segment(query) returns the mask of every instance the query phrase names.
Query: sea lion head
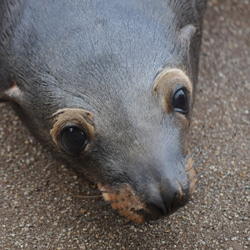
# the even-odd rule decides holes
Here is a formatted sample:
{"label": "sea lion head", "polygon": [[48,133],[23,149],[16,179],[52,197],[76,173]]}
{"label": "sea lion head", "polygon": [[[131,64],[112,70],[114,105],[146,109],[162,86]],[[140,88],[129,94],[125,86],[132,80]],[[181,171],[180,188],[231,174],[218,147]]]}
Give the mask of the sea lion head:
{"label": "sea lion head", "polygon": [[[186,139],[190,120],[198,69],[198,54],[200,43],[199,19],[195,17],[196,13],[191,2],[184,6],[176,2],[154,6],[146,10],[144,4],[111,1],[103,6],[90,1],[88,7],[84,3],[72,4],[70,8],[63,4],[50,3],[47,7],[42,1],[31,1],[18,17],[22,19],[15,27],[13,37],[4,38],[4,44],[9,42],[8,51],[1,50],[2,59],[5,63],[0,73],[4,83],[0,91],[0,99],[11,101],[33,132],[47,145],[53,148],[55,154],[65,159],[74,167],[81,171],[96,183],[103,194],[105,200],[111,202],[111,206],[127,219],[138,222],[156,219],[170,214],[187,202],[194,190],[195,180],[192,160],[189,156]],[[193,12],[187,15],[187,11]]]}
{"label": "sea lion head", "polygon": [[188,155],[186,134],[189,127],[193,88],[189,78],[182,70],[165,68],[155,76],[153,88],[151,92],[142,91],[130,94],[127,88],[127,96],[117,100],[117,95],[111,94],[110,101],[107,100],[93,112],[80,108],[67,108],[58,110],[53,116],[54,124],[50,132],[56,146],[73,165],[84,172],[91,179],[98,184],[99,188],[102,192],[105,200],[111,202],[113,208],[130,220],[137,222],[142,222],[155,219],[172,213],[187,202],[194,190],[195,180],[192,160]]}

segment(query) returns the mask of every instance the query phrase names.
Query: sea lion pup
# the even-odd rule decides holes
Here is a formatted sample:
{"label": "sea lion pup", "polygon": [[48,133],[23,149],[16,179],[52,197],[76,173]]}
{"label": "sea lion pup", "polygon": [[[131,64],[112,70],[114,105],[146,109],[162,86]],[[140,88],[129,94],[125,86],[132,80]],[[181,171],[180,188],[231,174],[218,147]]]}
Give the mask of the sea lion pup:
{"label": "sea lion pup", "polygon": [[65,0],[43,1],[24,0],[14,1],[1,0],[0,5],[0,100],[9,101],[35,135],[47,146],[53,149],[55,154],[67,160],[73,167],[82,172],[97,184],[106,201],[110,201],[113,208],[128,219],[139,223],[169,215],[187,202],[195,189],[195,174],[192,160],[188,153],[186,135],[190,122],[195,87],[197,79],[202,20],[206,2],[201,0],[160,0],[156,1],[148,0],[69,1]]}

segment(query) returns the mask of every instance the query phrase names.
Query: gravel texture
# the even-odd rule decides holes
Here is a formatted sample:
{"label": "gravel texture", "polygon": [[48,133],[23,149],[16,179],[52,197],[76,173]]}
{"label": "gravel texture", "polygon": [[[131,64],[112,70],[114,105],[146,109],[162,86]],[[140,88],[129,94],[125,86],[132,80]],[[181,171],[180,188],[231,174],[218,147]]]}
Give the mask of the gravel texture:
{"label": "gravel texture", "polygon": [[109,206],[105,205],[96,188],[90,183],[77,177],[76,174],[54,159],[52,155],[34,139],[16,116],[8,104],[0,104],[0,241],[1,249],[166,249],[222,249],[233,250],[250,249],[249,217],[250,161],[249,151],[250,147],[250,6],[249,0],[210,0],[205,18],[203,43],[201,55],[200,78],[190,135],[190,149],[194,148],[200,140],[201,145],[194,158],[198,165],[199,180],[192,200],[183,208],[168,218],[140,225],[129,222],[113,212]]}

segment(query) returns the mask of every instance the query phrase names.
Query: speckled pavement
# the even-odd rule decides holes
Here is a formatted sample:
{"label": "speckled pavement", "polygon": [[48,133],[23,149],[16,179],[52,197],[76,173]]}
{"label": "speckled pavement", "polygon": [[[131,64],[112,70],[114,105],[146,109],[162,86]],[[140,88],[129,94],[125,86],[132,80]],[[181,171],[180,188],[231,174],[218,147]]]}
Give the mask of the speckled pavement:
{"label": "speckled pavement", "polygon": [[196,190],[192,199],[186,206],[168,218],[140,225],[129,222],[113,212],[111,208],[105,204],[93,185],[78,177],[64,165],[58,161],[34,139],[13,112],[8,104],[0,104],[0,249],[163,249],[222,249],[233,250],[250,249],[249,217],[250,161],[250,27],[250,0],[210,0],[205,18],[203,43],[201,55],[200,76],[190,135],[190,149],[194,148],[200,140],[201,145],[195,156],[195,162],[199,162],[197,169],[199,176]]}

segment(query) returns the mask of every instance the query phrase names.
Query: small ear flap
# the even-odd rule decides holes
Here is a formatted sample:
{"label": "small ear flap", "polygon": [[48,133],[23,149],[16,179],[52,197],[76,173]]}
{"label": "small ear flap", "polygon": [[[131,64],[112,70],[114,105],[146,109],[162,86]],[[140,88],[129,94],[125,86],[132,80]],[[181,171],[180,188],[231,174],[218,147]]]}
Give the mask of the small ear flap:
{"label": "small ear flap", "polygon": [[21,104],[23,99],[23,93],[14,81],[12,81],[12,86],[6,89],[3,89],[1,88],[5,86],[2,86],[0,82],[0,102],[7,101],[11,101],[15,102],[19,104]]}
{"label": "small ear flap", "polygon": [[180,35],[181,43],[188,48],[189,48],[191,41],[197,29],[194,25],[190,24],[189,24],[187,25],[186,25],[180,29]]}

